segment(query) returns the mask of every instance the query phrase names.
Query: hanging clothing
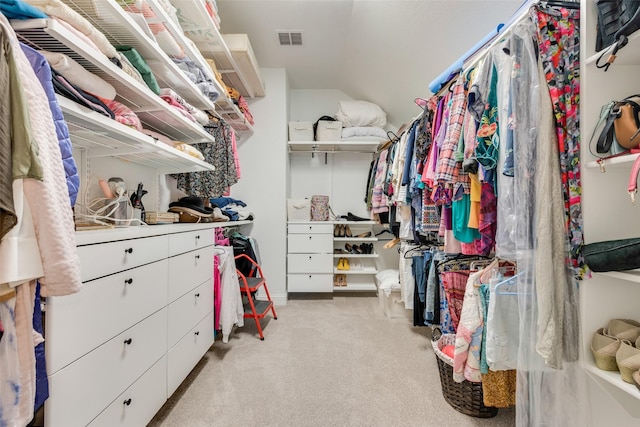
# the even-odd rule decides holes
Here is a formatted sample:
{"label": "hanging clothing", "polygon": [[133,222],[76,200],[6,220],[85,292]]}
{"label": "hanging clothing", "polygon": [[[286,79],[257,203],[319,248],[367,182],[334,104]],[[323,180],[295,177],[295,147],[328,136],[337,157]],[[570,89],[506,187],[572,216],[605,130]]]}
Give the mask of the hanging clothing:
{"label": "hanging clothing", "polygon": [[479,382],[482,380],[480,370],[480,350],[482,342],[483,326],[482,309],[479,292],[480,277],[484,271],[481,270],[470,275],[466,283],[463,303],[458,328],[456,332],[455,350],[454,352],[453,379],[457,382],[463,382],[465,379],[471,382]]}
{"label": "hanging clothing", "polygon": [[239,285],[234,258],[233,247],[227,246],[225,247],[218,247],[219,251],[221,274],[221,303],[219,320],[222,333],[222,339],[223,343],[228,343],[230,334],[234,325],[240,327],[244,327],[244,311],[241,292]]}
{"label": "hanging clothing", "polygon": [[214,197],[219,197],[227,193],[230,187],[238,181],[235,156],[231,131],[231,127],[223,120],[216,123],[212,122],[204,129],[215,138],[215,142],[209,142],[198,145],[204,157],[204,161],[213,165],[216,169],[212,171],[201,171],[171,175],[177,179],[177,188],[188,194],[207,199]]}
{"label": "hanging clothing", "polygon": [[581,204],[580,143],[579,114],[578,109],[580,92],[579,79],[579,60],[580,56],[579,41],[580,37],[579,26],[580,9],[571,10],[555,7],[537,7],[532,10],[531,16],[538,30],[536,34],[540,56],[544,69],[549,91],[552,99],[556,125],[556,133],[560,156],[560,162],[565,208],[565,227],[569,245],[571,266],[575,277],[579,280],[590,277],[590,273],[585,263],[581,248],[583,244],[583,224]]}

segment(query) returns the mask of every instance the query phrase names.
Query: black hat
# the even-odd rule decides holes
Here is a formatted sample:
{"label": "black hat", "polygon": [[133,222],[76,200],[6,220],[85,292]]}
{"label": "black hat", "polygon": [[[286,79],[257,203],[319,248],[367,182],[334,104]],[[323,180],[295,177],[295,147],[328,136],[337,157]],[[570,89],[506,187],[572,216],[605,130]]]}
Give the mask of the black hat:
{"label": "black hat", "polygon": [[200,213],[204,215],[211,215],[213,212],[213,208],[204,206],[204,202],[202,198],[195,196],[187,196],[181,198],[176,202],[171,202],[169,205],[170,208],[175,207],[180,207],[190,209]]}

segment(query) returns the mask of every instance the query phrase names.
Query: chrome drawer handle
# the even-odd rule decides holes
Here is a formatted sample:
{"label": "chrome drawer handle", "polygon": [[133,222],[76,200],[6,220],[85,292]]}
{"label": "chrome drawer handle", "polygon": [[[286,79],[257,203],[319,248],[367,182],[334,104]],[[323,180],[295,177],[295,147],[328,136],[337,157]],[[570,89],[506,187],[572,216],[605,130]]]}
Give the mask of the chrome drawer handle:
{"label": "chrome drawer handle", "polygon": [[194,332],[195,335],[198,336],[199,335],[199,331]]}
{"label": "chrome drawer handle", "polygon": [[312,236],[309,236],[309,240],[313,239],[312,238]]}
{"label": "chrome drawer handle", "polygon": [[131,338],[127,338],[129,339],[124,340],[124,344],[126,345],[130,345],[132,343],[132,339]]}
{"label": "chrome drawer handle", "polygon": [[200,235],[196,235],[195,237],[196,241],[196,243],[199,241],[200,237]]}
{"label": "chrome drawer handle", "polygon": [[197,298],[201,297],[200,296],[200,293],[196,293],[195,296]]}
{"label": "chrome drawer handle", "polygon": [[132,400],[131,398],[128,399],[123,402],[124,405],[129,406],[131,404]]}
{"label": "chrome drawer handle", "polygon": [[130,278],[124,281],[125,283],[126,284],[130,284],[128,285],[132,284],[133,280],[134,279]]}
{"label": "chrome drawer handle", "polygon": [[196,259],[200,259],[200,255],[196,255],[195,258]]}
{"label": "chrome drawer handle", "polygon": [[127,248],[129,249],[125,249],[125,253],[129,253],[129,254],[133,253],[133,248]]}

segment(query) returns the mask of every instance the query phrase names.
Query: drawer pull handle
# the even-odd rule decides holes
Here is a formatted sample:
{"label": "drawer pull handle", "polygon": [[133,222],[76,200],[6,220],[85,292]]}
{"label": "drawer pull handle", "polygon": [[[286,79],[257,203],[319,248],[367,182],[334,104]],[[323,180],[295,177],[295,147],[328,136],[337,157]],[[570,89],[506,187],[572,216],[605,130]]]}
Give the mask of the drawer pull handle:
{"label": "drawer pull handle", "polygon": [[130,284],[128,285],[132,284],[133,280],[134,279],[130,278],[124,281],[125,283],[126,284]]}
{"label": "drawer pull handle", "polygon": [[125,253],[129,253],[129,254],[133,253],[133,248],[127,248],[129,249],[125,249]]}
{"label": "drawer pull handle", "polygon": [[309,236],[309,240],[312,240],[312,236]]}
{"label": "drawer pull handle", "polygon": [[127,399],[123,402],[124,405],[129,406],[131,404],[132,400],[131,398]]}
{"label": "drawer pull handle", "polygon": [[194,332],[195,335],[198,336],[199,335],[199,331]]}
{"label": "drawer pull handle", "polygon": [[197,298],[201,297],[200,296],[200,293],[196,293],[195,296]]}
{"label": "drawer pull handle", "polygon": [[200,259],[200,255],[196,255],[195,258],[196,259]]}
{"label": "drawer pull handle", "polygon": [[312,258],[312,256],[309,256],[309,260],[313,259]]}
{"label": "drawer pull handle", "polygon": [[124,340],[124,344],[129,345],[132,343],[132,339],[131,338],[127,338],[129,339]]}

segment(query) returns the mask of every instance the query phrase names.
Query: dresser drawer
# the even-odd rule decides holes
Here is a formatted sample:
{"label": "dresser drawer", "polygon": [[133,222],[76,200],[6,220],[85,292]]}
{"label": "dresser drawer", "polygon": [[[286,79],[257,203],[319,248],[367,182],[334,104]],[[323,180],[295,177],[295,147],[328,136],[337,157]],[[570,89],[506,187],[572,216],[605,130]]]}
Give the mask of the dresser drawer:
{"label": "dresser drawer", "polygon": [[167,304],[168,260],[159,261],[85,283],[82,290],[78,293],[62,297],[50,297],[47,301],[46,327],[47,333],[46,355],[48,373],[53,373],[155,312]]}
{"label": "dresser drawer", "polygon": [[333,292],[333,274],[288,274],[287,279],[287,292]]}
{"label": "dresser drawer", "polygon": [[169,302],[173,301],[205,281],[213,277],[213,269],[214,245],[173,257],[169,259]]}
{"label": "dresser drawer", "polygon": [[48,427],[85,426],[148,369],[166,353],[166,345],[167,308],[165,308],[140,322],[68,366],[49,376],[49,397],[45,411],[45,423]]}
{"label": "dresser drawer", "polygon": [[153,236],[152,237],[119,241],[77,247],[81,266],[81,278],[83,282],[142,265],[162,259],[167,257],[167,248],[168,236]]}
{"label": "dresser drawer", "polygon": [[324,233],[333,235],[333,230],[334,228],[332,223],[311,222],[309,223],[288,223],[288,234],[322,234]]}
{"label": "dresser drawer", "polygon": [[147,425],[154,415],[160,409],[167,399],[166,392],[166,356],[163,356],[129,388],[119,396],[95,419],[88,426],[93,427],[138,427]]}
{"label": "dresser drawer", "polygon": [[213,317],[213,310],[193,328],[172,348],[168,351],[167,384],[167,395],[171,396],[177,388],[207,351],[214,342]]}
{"label": "dresser drawer", "polygon": [[169,237],[169,256],[172,256],[184,253],[190,251],[206,247],[214,244],[214,228],[208,228],[200,230],[187,232],[170,234]]}
{"label": "dresser drawer", "polygon": [[288,253],[331,253],[333,250],[333,234],[290,234],[288,237]]}
{"label": "dresser drawer", "polygon": [[168,348],[173,347],[177,342],[181,338],[209,312],[213,310],[213,279],[209,279],[196,288],[190,291],[169,305],[168,310]]}
{"label": "dresser drawer", "polygon": [[288,254],[287,267],[288,273],[333,273],[333,258],[332,254]]}

